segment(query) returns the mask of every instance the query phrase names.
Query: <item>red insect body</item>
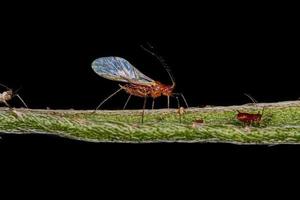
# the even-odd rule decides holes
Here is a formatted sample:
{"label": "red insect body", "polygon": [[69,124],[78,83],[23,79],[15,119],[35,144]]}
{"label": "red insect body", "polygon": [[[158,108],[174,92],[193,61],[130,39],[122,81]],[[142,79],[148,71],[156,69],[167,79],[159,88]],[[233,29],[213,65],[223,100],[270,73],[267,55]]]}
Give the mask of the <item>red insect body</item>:
{"label": "red insect body", "polygon": [[132,83],[124,85],[120,85],[120,87],[124,89],[125,91],[131,95],[137,96],[140,97],[151,97],[155,99],[156,98],[162,96],[172,96],[174,85],[166,85],[157,81],[152,85],[146,85],[134,84]]}
{"label": "red insect body", "polygon": [[[236,116],[237,120],[238,120],[244,123],[244,124],[248,124],[249,125],[253,123],[260,123],[264,111],[264,107],[263,107],[261,115],[260,113],[255,114],[249,113],[245,113],[238,111],[237,110],[238,114]],[[247,94],[244,94],[252,100],[255,105],[257,101],[254,98]]]}
{"label": "red insect body", "polygon": [[[180,95],[188,108],[188,105],[182,93],[173,93],[175,86],[175,82],[167,66],[162,58],[151,51],[141,46],[144,50],[157,58],[165,68],[172,82],[172,85],[163,84],[148,77],[143,74],[124,59],[119,57],[105,57],[97,59],[92,63],[92,67],[95,72],[99,75],[107,79],[123,82],[127,83],[123,85],[119,85],[120,87],[118,90],[102,101],[96,109],[100,108],[104,102],[105,102],[120,91],[123,90],[127,93],[130,94],[123,108],[124,110],[131,97],[131,96],[135,96],[144,98],[144,101],[142,117],[142,123],[148,96],[152,98],[152,110],[154,107],[156,97],[166,96],[168,101],[168,109],[170,105],[170,96],[177,98],[179,108],[179,101],[177,95]],[[149,47],[153,48],[150,44]]]}
{"label": "red insect body", "polygon": [[255,123],[259,123],[261,121],[262,115],[263,114],[256,113],[258,114],[244,113],[238,111],[238,113],[236,117],[238,120],[244,123],[248,124]]}

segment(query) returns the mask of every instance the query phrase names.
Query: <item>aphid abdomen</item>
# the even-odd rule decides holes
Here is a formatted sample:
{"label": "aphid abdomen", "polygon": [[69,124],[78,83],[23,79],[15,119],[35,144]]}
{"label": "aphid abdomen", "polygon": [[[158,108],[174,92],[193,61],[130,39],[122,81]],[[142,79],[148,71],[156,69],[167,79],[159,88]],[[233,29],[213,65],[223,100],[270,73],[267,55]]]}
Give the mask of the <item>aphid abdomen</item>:
{"label": "aphid abdomen", "polygon": [[246,113],[238,113],[237,118],[238,120],[245,123],[249,123],[249,115]]}
{"label": "aphid abdomen", "polygon": [[122,86],[120,85],[121,88],[125,90],[128,94],[140,97],[145,97],[149,96],[151,88],[148,86],[132,84],[127,84]]}
{"label": "aphid abdomen", "polygon": [[238,113],[237,118],[240,121],[246,123],[260,122],[261,120],[261,114],[257,114],[243,113]]}

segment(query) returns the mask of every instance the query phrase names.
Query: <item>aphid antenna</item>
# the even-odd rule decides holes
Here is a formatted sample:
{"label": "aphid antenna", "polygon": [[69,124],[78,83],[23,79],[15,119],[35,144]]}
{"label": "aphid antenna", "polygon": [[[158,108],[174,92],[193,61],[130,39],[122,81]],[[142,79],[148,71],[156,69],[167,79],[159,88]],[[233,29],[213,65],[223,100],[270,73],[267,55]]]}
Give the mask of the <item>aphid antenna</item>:
{"label": "aphid antenna", "polygon": [[154,48],[148,41],[147,44],[152,50],[146,48],[142,45],[140,45],[141,48],[156,58],[162,65],[167,72],[172,82],[172,87],[174,88],[176,83],[175,82],[174,76],[172,75],[171,70],[162,57],[153,52]]}
{"label": "aphid antenna", "polygon": [[0,82],[0,86],[1,86],[7,89],[7,90],[11,90],[11,88],[10,88],[5,85],[1,83]]}
{"label": "aphid antenna", "polygon": [[246,93],[243,94],[248,97],[250,100],[251,98],[251,100],[256,106],[257,102],[251,95],[250,95]]}
{"label": "aphid antenna", "polygon": [[[245,95],[252,100],[252,101],[255,105],[256,106],[257,106],[257,102],[251,95],[244,93],[244,95]],[[265,108],[265,106],[263,106],[262,113],[261,115],[263,115]]]}

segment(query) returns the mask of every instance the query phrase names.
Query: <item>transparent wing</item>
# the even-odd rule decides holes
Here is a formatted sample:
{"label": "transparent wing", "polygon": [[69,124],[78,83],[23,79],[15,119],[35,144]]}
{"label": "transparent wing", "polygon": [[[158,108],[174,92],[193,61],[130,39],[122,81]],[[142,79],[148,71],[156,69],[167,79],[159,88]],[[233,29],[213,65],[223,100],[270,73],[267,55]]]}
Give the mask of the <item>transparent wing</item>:
{"label": "transparent wing", "polygon": [[92,63],[92,67],[95,72],[100,76],[104,78],[116,81],[125,82],[135,83],[140,84],[148,84],[153,82],[155,81],[143,74],[126,60],[122,58],[118,57],[103,57],[97,59]]}

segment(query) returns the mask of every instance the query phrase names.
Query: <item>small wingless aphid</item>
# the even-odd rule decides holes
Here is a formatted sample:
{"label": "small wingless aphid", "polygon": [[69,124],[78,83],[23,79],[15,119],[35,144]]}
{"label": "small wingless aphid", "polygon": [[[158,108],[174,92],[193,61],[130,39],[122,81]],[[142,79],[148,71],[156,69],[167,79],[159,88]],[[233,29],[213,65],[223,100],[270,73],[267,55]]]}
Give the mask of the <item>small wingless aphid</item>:
{"label": "small wingless aphid", "polygon": [[170,105],[170,97],[177,95],[180,95],[188,108],[188,105],[182,93],[174,93],[173,91],[175,87],[175,81],[163,59],[148,49],[141,46],[147,52],[156,57],[165,68],[172,82],[172,85],[163,84],[159,81],[155,81],[142,73],[128,62],[128,61],[122,58],[118,57],[104,57],[96,59],[92,64],[92,69],[100,76],[107,79],[127,83],[123,85],[119,84],[120,88],[115,92],[102,101],[96,109],[99,109],[102,105],[104,103],[113,96],[122,90],[129,94],[129,96],[123,108],[124,110],[132,95],[135,96],[144,98],[143,110],[142,115],[142,122],[143,124],[144,112],[146,105],[147,98],[150,97],[153,99],[152,104],[152,109],[154,108],[155,98],[162,96],[167,96],[168,109]]}
{"label": "small wingless aphid", "polygon": [[12,108],[8,103],[8,101],[9,101],[16,96],[16,97],[20,98],[19,99],[26,108],[28,108],[28,107],[22,98],[17,94],[18,90],[14,91],[6,86],[6,85],[0,83],[0,87],[1,86],[7,89],[7,90],[2,93],[0,93],[0,103],[2,103],[6,105],[7,107]]}
{"label": "small wingless aphid", "polygon": [[[241,112],[237,110],[238,114],[236,116],[237,119],[245,124],[251,125],[249,124],[255,123],[259,124],[262,118],[264,110],[265,107],[263,107],[261,115],[260,113],[255,114],[249,113],[247,113]],[[254,104],[258,103],[257,102],[254,98],[247,94],[244,94],[251,99]]]}

